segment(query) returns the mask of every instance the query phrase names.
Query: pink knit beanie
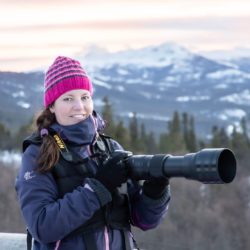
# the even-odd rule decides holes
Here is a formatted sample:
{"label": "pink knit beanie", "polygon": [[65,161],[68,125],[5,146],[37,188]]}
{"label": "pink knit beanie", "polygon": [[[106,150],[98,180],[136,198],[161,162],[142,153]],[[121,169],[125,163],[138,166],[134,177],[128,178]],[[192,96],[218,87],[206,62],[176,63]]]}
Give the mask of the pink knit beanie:
{"label": "pink knit beanie", "polygon": [[87,75],[85,70],[81,66],[79,62],[68,57],[58,56],[48,70],[45,75],[44,90],[44,105],[46,108],[51,104],[59,97],[66,92],[75,89],[81,89],[88,90],[92,96],[93,92],[93,87],[90,79]]}

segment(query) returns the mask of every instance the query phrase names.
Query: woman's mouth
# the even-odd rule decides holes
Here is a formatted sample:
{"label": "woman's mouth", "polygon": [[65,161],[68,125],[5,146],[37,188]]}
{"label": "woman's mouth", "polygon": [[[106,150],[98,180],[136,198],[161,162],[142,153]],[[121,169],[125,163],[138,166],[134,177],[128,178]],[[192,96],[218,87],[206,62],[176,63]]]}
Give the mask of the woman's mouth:
{"label": "woman's mouth", "polygon": [[82,114],[76,114],[78,115],[73,115],[70,117],[77,119],[82,119],[86,116]]}

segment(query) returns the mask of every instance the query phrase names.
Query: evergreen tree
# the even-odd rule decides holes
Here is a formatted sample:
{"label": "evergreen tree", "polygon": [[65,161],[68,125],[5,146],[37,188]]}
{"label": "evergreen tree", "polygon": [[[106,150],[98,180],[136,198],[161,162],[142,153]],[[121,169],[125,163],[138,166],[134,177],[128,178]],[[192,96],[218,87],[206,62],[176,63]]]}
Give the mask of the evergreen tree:
{"label": "evergreen tree", "polygon": [[202,139],[198,139],[197,144],[197,150],[198,150],[208,147],[207,143]]}
{"label": "evergreen tree", "polygon": [[248,139],[242,132],[238,132],[235,126],[232,133],[231,145],[232,143],[232,149],[238,157],[236,158],[242,158],[246,155],[248,155],[249,150]]}
{"label": "evergreen tree", "polygon": [[194,126],[194,119],[193,117],[189,117],[187,113],[185,111],[182,116],[182,124],[183,136],[186,147],[189,152],[193,152],[196,151],[197,147],[195,131]]}
{"label": "evergreen tree", "polygon": [[136,115],[136,114],[134,111],[132,118],[130,119],[129,128],[130,137],[130,141],[131,151],[132,149],[133,153],[135,153],[139,151],[139,134],[138,123]]}
{"label": "evergreen tree", "polygon": [[211,147],[216,148],[230,148],[231,145],[230,140],[230,139],[227,134],[224,127],[223,129],[223,127],[219,129],[217,126],[213,126],[212,131],[212,136],[210,144]]}
{"label": "evergreen tree", "polygon": [[231,146],[230,139],[226,132],[224,127],[222,127],[219,132],[220,142],[220,146],[224,148],[230,148]]}
{"label": "evergreen tree", "polygon": [[139,140],[138,138],[139,145],[138,149],[140,153],[144,153],[145,154],[147,150],[147,136],[145,126],[142,122],[141,126]]}
{"label": "evergreen tree", "polygon": [[248,137],[247,128],[247,124],[246,119],[247,118],[243,117],[240,122],[240,125],[242,129],[242,133],[244,137],[245,136],[246,139]]}
{"label": "evergreen tree", "polygon": [[182,115],[182,127],[184,140],[187,147],[187,149],[189,149],[188,146],[189,142],[188,127],[188,115],[185,111]]}
{"label": "evergreen tree", "polygon": [[11,148],[11,134],[9,130],[3,125],[5,124],[0,123],[0,149],[10,150]]}
{"label": "evergreen tree", "polygon": [[242,133],[245,138],[247,144],[250,148],[250,143],[249,139],[248,134],[247,122],[245,117],[243,117],[240,122],[240,125],[242,129]]}
{"label": "evergreen tree", "polygon": [[15,136],[13,142],[13,148],[14,148],[18,150],[22,151],[22,146],[23,140],[27,137],[32,133],[34,129],[33,128],[33,117],[28,123],[20,127]]}
{"label": "evergreen tree", "polygon": [[115,129],[114,139],[118,141],[122,146],[125,150],[130,150],[130,145],[129,134],[128,129],[124,127],[123,121],[119,121]]}
{"label": "evergreen tree", "polygon": [[169,122],[169,132],[167,140],[169,141],[168,146],[169,147],[168,151],[171,152],[185,152],[186,150],[185,142],[183,136],[182,130],[181,129],[181,125],[180,121],[179,114],[176,110],[173,115],[173,120]]}
{"label": "evergreen tree", "polygon": [[146,153],[149,154],[154,154],[158,153],[158,150],[156,141],[154,133],[151,131],[146,137]]}
{"label": "evergreen tree", "polygon": [[220,132],[218,127],[214,125],[212,128],[212,137],[210,143],[210,144],[212,148],[216,148],[221,147],[221,143]]}
{"label": "evergreen tree", "polygon": [[159,153],[167,153],[170,147],[168,144],[171,143],[168,139],[168,133],[161,133],[159,139],[158,150],[159,148]]}
{"label": "evergreen tree", "polygon": [[189,125],[188,138],[186,146],[187,146],[188,151],[193,152],[197,150],[197,141],[195,132],[194,123],[194,117],[192,117],[194,116],[190,117],[189,121]]}
{"label": "evergreen tree", "polygon": [[104,97],[103,100],[104,105],[102,111],[102,116],[105,122],[106,122],[106,126],[104,132],[108,135],[112,137],[114,137],[115,129],[115,124],[113,118],[113,110],[108,98],[109,97]]}

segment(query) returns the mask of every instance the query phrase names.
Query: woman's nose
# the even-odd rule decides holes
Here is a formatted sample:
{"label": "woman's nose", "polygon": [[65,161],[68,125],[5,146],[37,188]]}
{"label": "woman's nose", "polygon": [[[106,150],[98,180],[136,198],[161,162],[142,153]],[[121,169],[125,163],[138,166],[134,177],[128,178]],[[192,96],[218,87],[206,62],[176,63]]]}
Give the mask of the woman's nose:
{"label": "woman's nose", "polygon": [[80,110],[84,109],[84,102],[83,104],[82,100],[75,100],[74,105],[73,107],[75,108],[73,109]]}

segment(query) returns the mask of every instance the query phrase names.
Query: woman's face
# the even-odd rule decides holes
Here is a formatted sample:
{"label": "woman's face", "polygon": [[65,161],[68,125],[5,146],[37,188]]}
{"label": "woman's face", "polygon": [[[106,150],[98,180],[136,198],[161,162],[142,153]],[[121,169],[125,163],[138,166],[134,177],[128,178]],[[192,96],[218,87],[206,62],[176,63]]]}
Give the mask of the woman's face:
{"label": "woman's face", "polygon": [[85,120],[93,111],[93,102],[89,91],[81,89],[75,89],[77,90],[72,90],[65,93],[58,98],[54,103],[52,107],[50,107],[50,111],[55,114],[56,119],[59,124],[65,126],[69,125],[73,125],[80,122],[81,121]]}

